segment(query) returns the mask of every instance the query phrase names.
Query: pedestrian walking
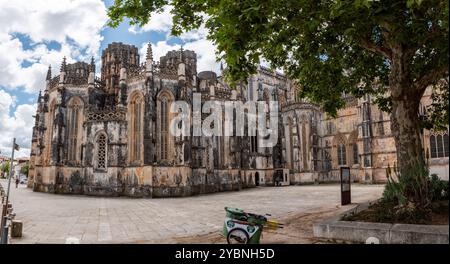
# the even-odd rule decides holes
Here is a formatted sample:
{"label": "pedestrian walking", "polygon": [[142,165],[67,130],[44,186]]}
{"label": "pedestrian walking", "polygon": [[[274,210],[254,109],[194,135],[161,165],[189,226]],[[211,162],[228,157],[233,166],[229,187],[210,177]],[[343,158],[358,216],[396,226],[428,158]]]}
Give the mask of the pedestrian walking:
{"label": "pedestrian walking", "polygon": [[16,179],[15,184],[16,182],[16,188],[18,188],[19,183],[19,179],[17,176]]}

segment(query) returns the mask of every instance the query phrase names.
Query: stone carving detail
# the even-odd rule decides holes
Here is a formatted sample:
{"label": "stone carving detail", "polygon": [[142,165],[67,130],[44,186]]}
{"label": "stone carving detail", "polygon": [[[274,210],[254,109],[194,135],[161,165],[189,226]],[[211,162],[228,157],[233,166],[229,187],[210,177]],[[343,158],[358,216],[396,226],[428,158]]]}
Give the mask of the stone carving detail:
{"label": "stone carving detail", "polygon": [[59,82],[59,76],[55,76],[57,77],[53,77],[49,82],[49,88],[52,89],[58,86]]}
{"label": "stone carving detail", "polygon": [[128,80],[131,81],[132,81],[144,78],[145,76],[146,69],[144,64],[139,65],[141,66],[130,67],[127,73]]}
{"label": "stone carving detail", "polygon": [[105,135],[104,134],[100,134],[97,140],[98,147],[97,145],[97,154],[96,159],[97,157],[97,169],[106,169],[106,164],[107,162],[106,157],[107,139]]}
{"label": "stone carving detail", "polygon": [[87,111],[86,118],[86,122],[90,122],[109,121],[121,121],[126,119],[126,112],[124,111],[116,110],[116,111],[88,112]]}

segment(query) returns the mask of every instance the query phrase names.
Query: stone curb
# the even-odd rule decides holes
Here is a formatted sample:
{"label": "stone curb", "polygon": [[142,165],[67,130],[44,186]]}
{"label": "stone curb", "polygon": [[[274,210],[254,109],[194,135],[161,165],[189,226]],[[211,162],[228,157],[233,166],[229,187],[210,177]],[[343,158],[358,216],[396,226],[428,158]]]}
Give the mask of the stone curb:
{"label": "stone curb", "polygon": [[360,204],[353,208],[332,218],[326,220],[320,223],[313,225],[313,229],[314,237],[337,240],[342,240],[354,242],[366,243],[367,239],[371,237],[379,241],[380,244],[449,244],[449,225],[424,225],[402,224],[379,223],[348,221],[341,221],[342,217],[349,214],[354,214],[363,211],[376,201],[371,202]]}

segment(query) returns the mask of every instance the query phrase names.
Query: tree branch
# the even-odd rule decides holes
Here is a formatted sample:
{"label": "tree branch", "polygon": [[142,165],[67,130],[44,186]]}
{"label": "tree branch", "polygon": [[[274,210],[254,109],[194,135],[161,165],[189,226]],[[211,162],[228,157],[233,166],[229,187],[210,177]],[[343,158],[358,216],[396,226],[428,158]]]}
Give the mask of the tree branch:
{"label": "tree branch", "polygon": [[414,82],[414,86],[415,90],[424,90],[430,85],[439,80],[448,76],[448,65],[444,65],[431,71],[421,76],[418,80]]}
{"label": "tree branch", "polygon": [[377,45],[367,39],[362,39],[360,43],[360,46],[365,49],[372,52],[382,56],[386,58],[391,59],[391,50],[385,47]]}

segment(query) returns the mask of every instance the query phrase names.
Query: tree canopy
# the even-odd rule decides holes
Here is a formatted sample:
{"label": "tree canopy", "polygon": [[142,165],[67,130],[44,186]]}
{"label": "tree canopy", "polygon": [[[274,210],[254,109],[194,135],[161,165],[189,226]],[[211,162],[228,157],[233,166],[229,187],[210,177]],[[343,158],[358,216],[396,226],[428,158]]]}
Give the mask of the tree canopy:
{"label": "tree canopy", "polygon": [[0,166],[0,171],[6,173],[10,172],[9,171],[9,167],[10,163],[9,161],[7,161],[3,162]]}
{"label": "tree canopy", "polygon": [[24,175],[28,176],[29,168],[29,162],[25,162],[27,163],[23,165],[20,170],[20,173]]}
{"label": "tree canopy", "polygon": [[[395,56],[401,56],[404,63],[403,71],[407,72],[411,85],[410,89],[421,90],[448,76],[448,1],[438,0],[423,1],[419,0],[382,0],[378,1],[362,0],[345,1],[335,0],[320,1],[312,0],[251,0],[247,1],[223,0],[116,0],[114,5],[109,8],[110,26],[116,26],[127,16],[132,24],[144,25],[150,20],[153,13],[162,11],[164,6],[172,4],[173,23],[172,34],[176,36],[184,32],[204,26],[209,30],[208,38],[214,42],[218,50],[218,59],[226,61],[229,80],[234,82],[244,80],[249,74],[254,73],[263,56],[273,68],[282,68],[289,78],[298,82],[302,88],[300,96],[305,96],[322,106],[325,111],[335,115],[337,109],[343,106],[342,93],[350,93],[358,97],[372,93],[383,110],[390,110],[390,94],[387,94],[392,63]],[[448,115],[441,106],[435,109]],[[448,92],[442,95],[448,97]],[[400,49],[401,55],[396,54]]]}

